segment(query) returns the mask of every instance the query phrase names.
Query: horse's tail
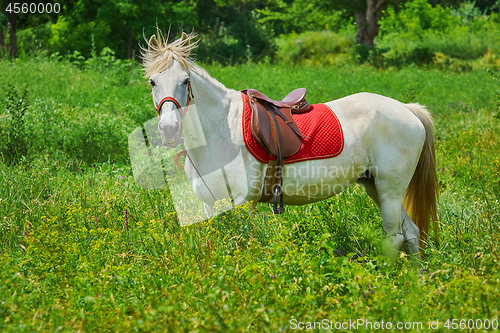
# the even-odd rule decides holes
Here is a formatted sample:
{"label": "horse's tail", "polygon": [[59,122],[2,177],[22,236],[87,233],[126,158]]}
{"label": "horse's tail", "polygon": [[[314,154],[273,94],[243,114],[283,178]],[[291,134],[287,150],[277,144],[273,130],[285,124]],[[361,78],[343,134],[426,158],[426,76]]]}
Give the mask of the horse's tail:
{"label": "horse's tail", "polygon": [[432,219],[433,224],[435,239],[438,240],[437,199],[439,194],[437,177],[434,138],[434,126],[430,114],[424,106],[414,103],[404,105],[424,124],[426,136],[416,169],[404,196],[404,205],[406,210],[419,229],[420,234],[421,248],[424,244],[427,239],[429,227]]}

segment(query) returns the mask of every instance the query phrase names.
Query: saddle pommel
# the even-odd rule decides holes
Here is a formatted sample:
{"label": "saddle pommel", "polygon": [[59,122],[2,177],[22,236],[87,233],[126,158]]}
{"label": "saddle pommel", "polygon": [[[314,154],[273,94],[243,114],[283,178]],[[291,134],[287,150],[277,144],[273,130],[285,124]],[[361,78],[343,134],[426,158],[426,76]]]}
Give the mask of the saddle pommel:
{"label": "saddle pommel", "polygon": [[249,97],[252,97],[264,101],[277,107],[278,108],[290,108],[292,113],[302,113],[306,112],[310,109],[310,105],[305,98],[307,91],[305,88],[298,88],[291,92],[285,97],[280,101],[276,101],[271,99],[265,95],[258,91],[254,89],[248,89],[243,91],[244,93],[247,92],[249,93]]}

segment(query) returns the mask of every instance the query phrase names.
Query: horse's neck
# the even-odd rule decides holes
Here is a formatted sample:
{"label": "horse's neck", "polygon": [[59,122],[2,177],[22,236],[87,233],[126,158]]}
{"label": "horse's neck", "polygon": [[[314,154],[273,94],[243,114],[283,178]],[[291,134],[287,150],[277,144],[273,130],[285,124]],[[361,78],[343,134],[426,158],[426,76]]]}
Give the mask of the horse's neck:
{"label": "horse's neck", "polygon": [[198,108],[203,108],[208,110],[213,109],[213,110],[220,109],[227,105],[228,93],[231,91],[225,87],[222,83],[213,78],[203,69],[199,67],[191,72],[191,79],[193,87],[193,93],[196,101],[201,102]]}
{"label": "horse's neck", "polygon": [[[192,71],[191,76],[191,81],[194,99],[193,100],[200,123],[204,131],[196,131],[191,138],[187,137],[184,138],[187,148],[195,146],[199,146],[200,141],[213,142],[231,142],[231,132],[228,119],[235,95],[235,91],[227,88],[215,79],[211,77],[202,68],[198,68]],[[196,137],[196,133],[200,136],[204,136],[204,138]]]}

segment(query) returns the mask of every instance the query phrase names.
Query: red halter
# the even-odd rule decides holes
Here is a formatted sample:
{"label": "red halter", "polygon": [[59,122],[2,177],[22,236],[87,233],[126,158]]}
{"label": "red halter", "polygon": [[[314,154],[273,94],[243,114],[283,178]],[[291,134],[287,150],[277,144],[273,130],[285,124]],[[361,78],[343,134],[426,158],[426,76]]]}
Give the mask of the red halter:
{"label": "red halter", "polygon": [[[194,98],[190,81],[188,81],[188,88],[187,101],[185,109],[183,110],[179,102],[175,98],[171,97],[166,97],[162,99],[156,108],[157,113],[159,118],[159,112],[161,107],[165,102],[169,101],[174,103],[180,111],[182,119],[186,115],[191,99]],[[184,152],[194,168],[198,175],[201,179],[211,195],[215,202],[217,201],[215,196],[203,178],[201,174],[192,160],[187,151],[184,145],[182,138],[181,139],[181,144]],[[182,125],[181,127],[181,134],[182,132]],[[153,101],[154,103],[154,98]]]}
{"label": "red halter", "polygon": [[[191,86],[191,82],[189,80],[188,82],[188,88],[187,101],[185,109],[183,110],[179,102],[173,97],[167,97],[163,98],[157,106],[155,104],[156,111],[159,116],[159,112],[163,104],[168,101],[173,102],[180,111],[182,119],[186,115],[191,99],[194,98]],[[154,98],[153,101],[154,103]]]}

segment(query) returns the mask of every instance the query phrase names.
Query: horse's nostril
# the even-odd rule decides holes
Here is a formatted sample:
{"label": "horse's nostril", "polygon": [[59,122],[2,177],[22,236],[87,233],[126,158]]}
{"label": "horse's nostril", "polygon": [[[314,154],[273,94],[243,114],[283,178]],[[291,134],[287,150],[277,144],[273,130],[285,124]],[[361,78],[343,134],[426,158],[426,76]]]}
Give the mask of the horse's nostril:
{"label": "horse's nostril", "polygon": [[167,124],[163,123],[160,121],[158,125],[158,130],[163,134],[161,135],[174,136],[179,134],[180,126],[179,122],[177,121],[176,121],[172,124],[173,123]]}

